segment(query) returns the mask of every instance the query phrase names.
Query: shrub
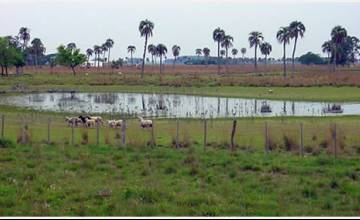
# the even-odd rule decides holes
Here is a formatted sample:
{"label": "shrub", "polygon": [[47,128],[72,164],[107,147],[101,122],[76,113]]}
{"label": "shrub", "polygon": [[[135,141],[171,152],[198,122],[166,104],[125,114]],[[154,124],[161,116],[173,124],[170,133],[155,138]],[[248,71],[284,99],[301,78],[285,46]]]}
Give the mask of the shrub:
{"label": "shrub", "polygon": [[0,148],[12,148],[14,147],[14,143],[10,140],[4,138],[0,138]]}

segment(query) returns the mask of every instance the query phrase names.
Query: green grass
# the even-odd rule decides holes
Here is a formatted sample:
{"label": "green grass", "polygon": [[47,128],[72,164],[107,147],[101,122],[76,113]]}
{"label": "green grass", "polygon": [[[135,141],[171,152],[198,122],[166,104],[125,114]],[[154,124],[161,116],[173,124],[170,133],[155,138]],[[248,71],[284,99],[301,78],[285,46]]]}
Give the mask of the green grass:
{"label": "green grass", "polygon": [[63,147],[42,145],[20,146],[0,149],[0,216],[175,216],[356,216],[360,214],[360,161],[356,158],[341,158],[335,161],[330,155],[311,156],[304,158],[291,154],[279,153],[266,155],[261,151],[240,150],[232,154],[225,150],[209,150],[205,152],[196,147],[177,150],[166,147],[157,147],[153,149],[146,147],[135,147],[119,148],[104,146]]}

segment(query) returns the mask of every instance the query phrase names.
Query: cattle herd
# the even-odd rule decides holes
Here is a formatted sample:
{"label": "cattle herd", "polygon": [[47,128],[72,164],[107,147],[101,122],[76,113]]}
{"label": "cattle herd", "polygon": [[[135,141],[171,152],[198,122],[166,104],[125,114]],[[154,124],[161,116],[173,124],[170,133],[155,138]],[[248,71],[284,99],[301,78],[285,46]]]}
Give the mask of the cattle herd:
{"label": "cattle herd", "polygon": [[[98,125],[104,125],[104,121],[102,117],[98,116],[84,116],[82,115],[78,117],[66,117],[65,120],[67,122],[68,126],[75,127],[79,127],[81,126],[87,128],[93,128],[97,126]],[[153,121],[151,120],[146,120],[142,117],[138,115],[138,118],[140,122],[140,126],[143,128],[152,128],[153,126]],[[121,128],[124,122],[120,119],[121,120],[107,120],[107,123],[108,127],[113,128]]]}

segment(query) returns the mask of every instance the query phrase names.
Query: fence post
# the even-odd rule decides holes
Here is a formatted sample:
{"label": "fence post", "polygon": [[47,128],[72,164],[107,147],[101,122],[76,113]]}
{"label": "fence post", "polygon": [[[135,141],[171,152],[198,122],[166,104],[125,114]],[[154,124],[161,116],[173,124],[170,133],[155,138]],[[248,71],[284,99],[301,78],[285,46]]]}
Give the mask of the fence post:
{"label": "fence post", "polygon": [[205,117],[204,119],[204,151],[206,151],[207,141],[207,121]]}
{"label": "fence post", "polygon": [[99,123],[97,120],[96,125],[96,144],[99,145]]}
{"label": "fence post", "polygon": [[268,153],[269,151],[269,144],[268,129],[268,122],[265,122],[265,152]]}
{"label": "fence post", "polygon": [[1,123],[1,137],[4,138],[4,126],[5,116],[3,113]]}
{"label": "fence post", "polygon": [[126,121],[124,118],[123,122],[123,126],[120,128],[122,128],[121,131],[122,129],[121,134],[121,142],[123,147],[126,147]]}
{"label": "fence post", "polygon": [[72,123],[71,126],[71,145],[74,146],[74,123]]}
{"label": "fence post", "polygon": [[154,131],[155,127],[154,129],[155,126],[155,122],[153,121],[151,128],[151,133],[152,139],[151,144],[152,142],[152,147],[155,147],[156,145],[155,136]]}
{"label": "fence post", "polygon": [[303,123],[300,123],[300,154],[303,158],[304,154],[304,142],[303,137],[304,139],[303,132]]}
{"label": "fence post", "polygon": [[176,147],[178,150],[179,146],[179,121],[180,120],[176,119]]}
{"label": "fence post", "polygon": [[48,128],[47,142],[49,145],[51,141],[50,137],[51,133],[50,134],[51,130],[50,132],[51,126],[51,119],[49,116],[48,121],[48,125],[47,129]]}
{"label": "fence post", "polygon": [[234,118],[233,123],[231,137],[231,151],[234,151],[234,146],[235,148],[234,144],[235,146],[234,142],[234,138],[236,130],[237,122]]}
{"label": "fence post", "polygon": [[337,156],[337,125],[338,124],[334,123],[334,127],[333,130],[334,128],[333,134],[334,148],[334,155],[336,160]]}

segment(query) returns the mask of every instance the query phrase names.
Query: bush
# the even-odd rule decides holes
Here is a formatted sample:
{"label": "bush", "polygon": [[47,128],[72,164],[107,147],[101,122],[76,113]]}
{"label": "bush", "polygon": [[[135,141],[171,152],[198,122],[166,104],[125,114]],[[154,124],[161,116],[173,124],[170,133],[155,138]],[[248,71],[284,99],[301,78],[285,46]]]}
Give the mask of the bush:
{"label": "bush", "polygon": [[14,147],[14,143],[10,140],[2,138],[0,138],[0,148],[12,148]]}

